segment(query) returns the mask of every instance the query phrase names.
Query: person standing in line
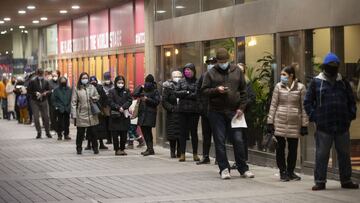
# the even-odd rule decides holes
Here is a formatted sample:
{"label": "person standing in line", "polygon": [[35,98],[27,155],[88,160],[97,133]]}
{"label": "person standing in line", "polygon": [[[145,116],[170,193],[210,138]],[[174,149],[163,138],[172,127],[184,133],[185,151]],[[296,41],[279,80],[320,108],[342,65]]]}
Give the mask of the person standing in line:
{"label": "person standing in line", "polygon": [[[103,88],[107,96],[108,94],[109,96],[109,91],[114,88],[114,85],[112,81],[111,82],[111,77],[110,72],[105,72],[103,76],[104,80]],[[106,127],[107,131],[106,133],[107,135],[107,140],[106,144],[112,144],[112,140],[111,133],[108,129],[109,128],[109,124],[110,108],[109,106],[108,106],[104,108],[105,120],[107,128]]]}
{"label": "person standing in line", "polygon": [[230,166],[227,158],[225,141],[228,136],[232,141],[237,169],[242,177],[253,178],[254,174],[249,169],[249,167],[246,162],[244,141],[243,137],[242,128],[232,128],[231,123],[234,118],[238,119],[242,117],[245,107],[247,99],[246,84],[242,71],[235,65],[229,63],[229,54],[225,48],[219,48],[216,53],[216,58],[218,62],[205,76],[201,90],[206,95],[209,97],[209,111],[208,115],[214,137],[216,152],[216,158],[220,171],[220,177],[223,179],[231,179]]}
{"label": "person standing in line", "polygon": [[71,96],[72,92],[70,87],[69,87],[67,83],[67,79],[64,77],[60,77],[59,80],[59,86],[55,88],[52,94],[51,98],[52,102],[51,102],[54,107],[55,111],[55,117],[56,119],[57,120],[53,121],[57,123],[56,127],[56,131],[58,136],[58,140],[62,140],[63,135],[65,140],[69,140],[71,139],[69,135],[70,118],[71,106]]}
{"label": "person standing in line", "polygon": [[210,164],[210,160],[209,156],[211,144],[212,136],[212,132],[209,119],[208,120],[209,102],[209,98],[201,92],[201,89],[205,75],[208,71],[209,71],[216,65],[217,61],[215,57],[212,57],[207,60],[206,61],[207,66],[207,70],[206,72],[202,74],[198,81],[197,89],[199,97],[200,103],[200,111],[202,128],[203,142],[203,155],[202,159],[198,162],[197,161],[197,165],[208,164]]}
{"label": "person standing in line", "polygon": [[44,79],[44,70],[42,69],[38,69],[36,73],[36,77],[32,78],[30,82],[28,88],[28,92],[31,96],[31,108],[33,113],[35,124],[35,125],[37,132],[37,139],[41,139],[41,135],[40,116],[40,114],[42,119],[44,127],[45,127],[46,135],[48,138],[52,138],[51,134],[50,133],[49,118],[48,105],[48,95],[50,91],[50,87],[48,81]]}
{"label": "person standing in line", "polygon": [[[54,90],[58,87],[59,87],[58,80],[58,79],[60,76],[60,71],[56,70],[57,71],[48,71],[48,74],[47,79],[49,83],[50,89],[51,90],[48,96],[50,99]],[[57,127],[58,128],[57,124],[59,124],[55,121],[57,121],[57,117],[56,111],[51,99],[48,100],[49,104],[49,108],[50,124],[50,131],[56,131]]]}
{"label": "person standing in line", "polygon": [[24,79],[21,77],[17,77],[14,91],[15,95],[15,111],[16,117],[18,121],[18,123],[22,123],[20,121],[20,112],[19,107],[17,102],[19,97],[22,93],[21,94],[22,90],[22,87],[24,87]]}
{"label": "person standing in line", "polygon": [[[308,127],[308,119],[303,104],[306,90],[305,86],[298,81],[295,74],[295,68],[292,66],[286,66],[281,72],[281,80],[275,87],[273,93],[269,112],[267,120],[268,126],[268,133],[274,134],[277,140],[276,157],[277,165],[280,171],[280,180],[284,182],[291,180],[302,180],[299,176],[294,173],[297,158],[298,144],[300,136],[304,136],[308,134],[307,125]],[[288,146],[288,150],[287,163],[285,160],[285,152],[286,142]]]}
{"label": "person standing in line", "polygon": [[8,82],[7,78],[5,77],[4,76],[0,84],[1,103],[2,112],[3,116],[3,119],[7,119],[8,118],[7,103],[7,99],[6,86]]}
{"label": "person standing in line", "polygon": [[4,119],[3,114],[2,101],[5,97],[6,92],[5,91],[6,86],[5,85],[3,82],[3,79],[0,75],[0,119]]}
{"label": "person standing in line", "polygon": [[16,103],[18,107],[19,111],[19,123],[25,124],[29,124],[29,115],[28,108],[29,104],[27,96],[27,91],[25,86],[21,86],[20,89],[20,94],[17,99],[17,103]]}
{"label": "person standing in line", "polygon": [[16,81],[15,77],[12,77],[10,82],[8,82],[6,86],[7,102],[8,120],[11,120],[11,114],[13,117],[13,119],[16,119],[15,114],[16,96],[15,93],[15,87]]}
{"label": "person standing in line", "polygon": [[153,146],[153,139],[152,128],[156,127],[157,107],[160,102],[160,95],[157,89],[155,81],[154,76],[150,74],[145,77],[145,84],[137,87],[134,92],[134,98],[140,98],[140,101],[138,113],[138,124],[141,128],[141,130],[144,136],[147,148],[145,152],[140,153],[144,156],[154,155],[155,154]]}
{"label": "person standing in line", "polygon": [[130,125],[128,131],[128,143],[127,148],[130,149],[134,149],[134,141],[137,140],[138,142],[137,148],[141,148],[141,147],[145,146],[145,142],[143,137],[138,131],[138,118],[136,114],[135,116],[135,111],[137,104],[138,100],[134,99],[133,98],[131,106],[129,107],[129,111],[131,115]]}
{"label": "person standing in line", "polygon": [[339,58],[334,53],[328,53],[325,57],[321,66],[322,72],[311,81],[304,102],[304,106],[310,121],[316,123],[315,141],[316,145],[315,160],[315,167],[314,174],[315,184],[312,188],[314,191],[326,189],[327,170],[330,152],[333,142],[335,145],[339,166],[341,187],[347,189],[359,189],[359,184],[352,182],[351,178],[352,174],[352,170],[350,154],[350,135],[349,130],[352,120],[356,120],[356,103],[351,86],[348,81],[343,78],[339,72],[340,62]]}
{"label": "person standing in line", "polygon": [[85,134],[85,130],[88,137],[91,141],[94,154],[98,154],[99,152],[96,132],[94,127],[99,124],[99,120],[98,115],[93,113],[92,110],[91,105],[99,100],[100,96],[94,86],[89,84],[89,75],[85,72],[80,74],[77,85],[73,92],[72,96],[71,105],[71,114],[74,119],[74,123],[77,127],[76,148],[77,154],[82,154],[82,143],[84,139]]}
{"label": "person standing in line", "polygon": [[170,158],[180,158],[181,155],[180,150],[180,145],[179,141],[181,133],[181,127],[179,110],[178,103],[179,98],[175,94],[176,87],[178,83],[182,78],[182,74],[180,70],[176,70],[171,73],[172,76],[171,80],[167,81],[163,83],[163,88],[162,107],[167,111],[166,118],[166,137],[170,144]]}
{"label": "person standing in line", "polygon": [[[122,76],[117,76],[115,79],[115,88],[109,91],[109,101],[111,109],[110,114],[110,122],[109,129],[111,132],[113,139],[113,144],[115,152],[115,155],[122,156],[128,155],[125,151],[125,147],[127,139],[127,132],[130,126],[130,117],[129,108],[132,103],[132,99],[131,95],[130,90],[125,87],[125,78]],[[120,144],[119,141],[119,136],[120,138]]]}

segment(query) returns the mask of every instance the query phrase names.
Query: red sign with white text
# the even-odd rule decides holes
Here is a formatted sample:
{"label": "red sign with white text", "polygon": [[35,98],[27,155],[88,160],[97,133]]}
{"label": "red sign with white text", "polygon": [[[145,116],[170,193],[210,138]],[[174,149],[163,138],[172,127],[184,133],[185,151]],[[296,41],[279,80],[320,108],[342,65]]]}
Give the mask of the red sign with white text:
{"label": "red sign with white text", "polygon": [[122,5],[110,9],[110,47],[119,47],[124,46],[131,45],[135,44],[134,33],[134,21],[133,2],[130,1]]}
{"label": "red sign with white text", "polygon": [[144,19],[144,0],[136,0],[135,5],[135,39],[136,37],[135,43],[137,44],[141,44],[145,43],[145,38]]}
{"label": "red sign with white text", "polygon": [[73,52],[85,51],[89,50],[89,20],[88,16],[86,16],[76,19],[73,20]]}
{"label": "red sign with white text", "polygon": [[65,21],[58,24],[58,53],[60,54],[71,53],[72,51],[72,28],[71,21]]}
{"label": "red sign with white text", "polygon": [[109,48],[109,27],[108,10],[104,10],[90,15],[90,50],[95,50],[100,49]]}

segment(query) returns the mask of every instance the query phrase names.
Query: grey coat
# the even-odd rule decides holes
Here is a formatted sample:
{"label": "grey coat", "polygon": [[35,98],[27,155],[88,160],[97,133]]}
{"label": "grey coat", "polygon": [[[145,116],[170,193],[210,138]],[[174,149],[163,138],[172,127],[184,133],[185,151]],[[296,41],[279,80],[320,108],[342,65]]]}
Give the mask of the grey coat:
{"label": "grey coat", "polygon": [[84,86],[81,86],[80,89],[74,87],[74,91],[72,95],[71,110],[72,117],[76,119],[76,126],[79,127],[88,127],[98,125],[99,123],[98,115],[93,115],[91,111],[91,99],[97,101],[95,100],[99,100],[100,97],[96,89],[93,85],[88,85]]}

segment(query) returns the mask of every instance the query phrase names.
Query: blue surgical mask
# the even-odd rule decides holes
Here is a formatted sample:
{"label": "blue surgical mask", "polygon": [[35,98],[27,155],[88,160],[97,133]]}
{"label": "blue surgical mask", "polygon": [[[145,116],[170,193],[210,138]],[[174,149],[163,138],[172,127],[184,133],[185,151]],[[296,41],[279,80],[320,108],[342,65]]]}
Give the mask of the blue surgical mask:
{"label": "blue surgical mask", "polygon": [[207,65],[207,70],[211,70],[215,65],[214,64],[211,64]]}
{"label": "blue surgical mask", "polygon": [[229,62],[225,62],[227,63],[219,63],[219,67],[223,70],[226,70],[228,68],[229,64]]}
{"label": "blue surgical mask", "polygon": [[286,85],[288,84],[289,80],[288,76],[281,76],[281,78],[280,79],[283,84]]}
{"label": "blue surgical mask", "polygon": [[84,85],[88,84],[88,81],[90,80],[86,79],[81,79],[81,83]]}

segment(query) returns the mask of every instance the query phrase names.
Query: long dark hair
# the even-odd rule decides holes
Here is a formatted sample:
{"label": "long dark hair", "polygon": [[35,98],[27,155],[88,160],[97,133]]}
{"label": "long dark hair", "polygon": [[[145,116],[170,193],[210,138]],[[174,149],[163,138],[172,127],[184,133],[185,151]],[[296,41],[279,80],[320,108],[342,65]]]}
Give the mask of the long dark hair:
{"label": "long dark hair", "polygon": [[120,75],[116,77],[114,83],[116,89],[118,89],[117,84],[117,83],[119,80],[123,80],[124,82],[124,88],[126,88],[126,84],[125,77],[121,75]]}
{"label": "long dark hair", "polygon": [[79,90],[81,87],[82,86],[81,79],[84,75],[87,75],[89,79],[89,74],[85,72],[82,72],[79,77],[77,84],[77,89]]}
{"label": "long dark hair", "polygon": [[283,72],[286,72],[290,77],[291,73],[293,76],[293,80],[297,79],[296,78],[295,70],[294,66],[290,65],[292,66],[287,66],[282,69]]}

